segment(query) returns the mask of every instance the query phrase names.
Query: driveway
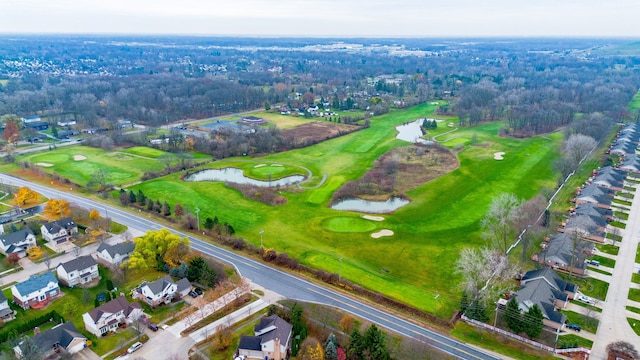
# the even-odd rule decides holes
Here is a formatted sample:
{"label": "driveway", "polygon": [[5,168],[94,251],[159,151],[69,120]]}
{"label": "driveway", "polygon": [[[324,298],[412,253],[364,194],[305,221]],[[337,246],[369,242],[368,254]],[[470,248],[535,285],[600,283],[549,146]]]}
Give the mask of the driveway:
{"label": "driveway", "polygon": [[73,358],[75,360],[101,360],[101,357],[94,353],[90,348],[86,348],[81,351],[75,354]]}

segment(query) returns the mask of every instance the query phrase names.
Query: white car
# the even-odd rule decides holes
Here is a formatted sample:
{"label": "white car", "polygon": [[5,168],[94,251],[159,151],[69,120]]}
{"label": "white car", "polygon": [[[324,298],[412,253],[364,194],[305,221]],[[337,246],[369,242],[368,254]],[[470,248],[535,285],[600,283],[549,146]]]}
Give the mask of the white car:
{"label": "white car", "polygon": [[140,342],[136,342],[127,349],[127,353],[130,354],[136,351],[141,348],[143,344]]}
{"label": "white car", "polygon": [[581,294],[577,294],[575,297],[576,300],[583,302],[587,304],[593,305],[595,304],[595,300],[587,296]]}

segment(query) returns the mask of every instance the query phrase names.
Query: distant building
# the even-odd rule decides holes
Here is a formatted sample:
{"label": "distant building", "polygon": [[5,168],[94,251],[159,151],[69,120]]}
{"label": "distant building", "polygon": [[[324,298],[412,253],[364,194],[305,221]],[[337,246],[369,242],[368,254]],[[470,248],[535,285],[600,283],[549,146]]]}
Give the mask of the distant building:
{"label": "distant building", "polygon": [[244,125],[255,126],[265,124],[269,123],[265,120],[265,119],[253,116],[245,116],[247,117],[243,117],[237,122]]}
{"label": "distant building", "polygon": [[76,120],[70,119],[65,119],[60,121],[59,122],[58,120],[57,125],[62,127],[75,125],[77,124]]}
{"label": "distant building", "polygon": [[30,117],[25,117],[21,118],[21,120],[24,124],[37,122],[41,122],[42,120],[40,116],[28,116]]}
{"label": "distant building", "polygon": [[25,127],[34,129],[40,131],[46,130],[49,128],[49,124],[48,122],[40,121],[36,121],[32,122],[24,123]]}

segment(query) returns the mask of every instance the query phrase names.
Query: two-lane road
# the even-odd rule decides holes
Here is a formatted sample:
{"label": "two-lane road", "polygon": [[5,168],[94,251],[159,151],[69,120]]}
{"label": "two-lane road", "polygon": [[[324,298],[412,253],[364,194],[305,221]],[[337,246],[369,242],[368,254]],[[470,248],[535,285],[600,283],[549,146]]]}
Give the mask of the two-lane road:
{"label": "two-lane road", "polygon": [[[438,349],[461,359],[500,359],[476,348],[407,321],[376,308],[372,307],[346,296],[292,275],[195,238],[175,229],[169,229],[174,232],[188,238],[191,242],[193,248],[206,254],[233,264],[241,274],[255,283],[291,299],[325,304],[334,306],[400,334],[428,343]],[[28,186],[32,189],[50,198],[61,198],[85,208],[97,210],[107,214],[112,219],[129,227],[143,231],[156,230],[165,227],[156,223],[152,220],[145,218],[143,213],[138,216],[121,210],[71,193],[65,193],[0,173],[0,177],[5,183],[18,186]]]}

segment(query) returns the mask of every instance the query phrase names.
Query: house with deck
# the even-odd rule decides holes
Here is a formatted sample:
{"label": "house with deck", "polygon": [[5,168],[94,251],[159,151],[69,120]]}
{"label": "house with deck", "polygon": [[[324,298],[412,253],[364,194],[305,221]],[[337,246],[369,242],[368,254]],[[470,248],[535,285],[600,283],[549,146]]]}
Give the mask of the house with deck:
{"label": "house with deck", "polygon": [[33,275],[26,280],[11,287],[11,291],[13,296],[13,301],[24,309],[32,308],[37,309],[45,308],[50,303],[61,296],[62,296],[57,279],[55,277],[52,272],[48,272],[38,275]]}

